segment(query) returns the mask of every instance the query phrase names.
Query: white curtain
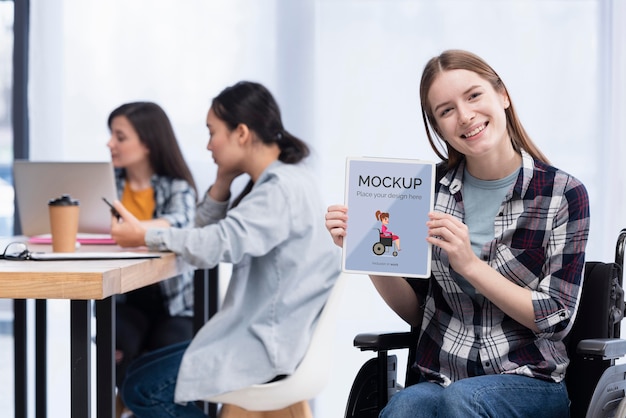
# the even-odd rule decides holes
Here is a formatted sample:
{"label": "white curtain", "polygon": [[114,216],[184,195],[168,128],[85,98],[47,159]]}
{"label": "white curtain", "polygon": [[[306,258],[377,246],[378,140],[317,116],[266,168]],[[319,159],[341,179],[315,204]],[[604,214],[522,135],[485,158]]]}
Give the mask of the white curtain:
{"label": "white curtain", "polygon": [[[208,139],[204,121],[211,100],[222,88],[244,78],[261,82],[273,91],[281,105],[286,128],[309,142],[314,149],[314,164],[319,173],[319,185],[328,204],[343,201],[344,159],[349,155],[403,157],[435,159],[426,141],[420,114],[418,93],[419,77],[426,60],[448,48],[468,49],[484,57],[504,79],[527,130],[553,163],[584,181],[591,197],[592,221],[588,259],[612,260],[617,232],[626,225],[626,188],[621,161],[624,155],[626,46],[626,7],[621,0],[471,0],[367,0],[212,0],[167,1],[163,0],[31,0],[31,37],[30,110],[32,159],[107,160],[107,115],[115,106],[130,100],[154,100],[163,106],[170,116],[186,157],[202,190],[210,184],[215,168],[205,147]],[[341,417],[353,376],[367,355],[352,349],[352,335],[366,330],[406,329],[402,322],[383,304],[366,277],[352,277],[337,332],[334,377],[315,404],[316,417]],[[68,400],[50,396],[52,416],[67,416]],[[49,379],[62,375],[66,367],[61,365]]]}
{"label": "white curtain", "polygon": [[[602,186],[600,192],[604,197],[599,211],[606,222],[600,224],[603,228],[600,235],[600,239],[610,244],[615,239],[617,231],[626,227],[626,172],[624,163],[626,159],[626,8],[626,2],[618,0],[605,0],[602,19],[601,27],[605,27],[604,41],[605,65],[603,76],[599,81],[606,96],[605,110],[600,123],[607,126],[606,133],[601,150],[601,162],[597,168],[598,177],[600,177]],[[607,247],[603,254],[610,258],[610,252],[615,250]]]}

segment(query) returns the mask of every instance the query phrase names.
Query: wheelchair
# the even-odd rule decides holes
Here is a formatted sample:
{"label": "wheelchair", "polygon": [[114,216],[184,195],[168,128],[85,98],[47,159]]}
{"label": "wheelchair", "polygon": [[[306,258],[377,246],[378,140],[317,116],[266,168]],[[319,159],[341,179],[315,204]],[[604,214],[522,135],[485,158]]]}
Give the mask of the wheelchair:
{"label": "wheelchair", "polygon": [[[565,342],[570,360],[565,379],[571,404],[570,418],[626,418],[626,364],[617,364],[616,360],[626,355],[626,340],[620,339],[620,326],[624,311],[624,293],[622,287],[624,252],[626,229],[622,229],[617,240],[614,262],[589,261],[585,263],[584,276],[579,311],[573,326]],[[358,372],[350,391],[344,418],[375,418],[394,394],[403,388],[397,382],[397,356],[388,354],[390,350],[408,349],[408,359],[405,377],[405,386],[417,383],[419,375],[411,366],[415,361],[415,349],[417,345],[419,327],[414,327],[408,332],[377,334],[368,333],[356,335],[353,345],[363,351],[376,351],[377,356],[367,361]]]}
{"label": "wheelchair", "polygon": [[[381,230],[377,229],[378,231],[379,241],[374,244],[372,249],[375,255],[379,256],[385,253],[389,247],[393,247],[393,238],[390,236],[383,236]],[[398,253],[395,249],[392,253],[394,257],[398,255]]]}

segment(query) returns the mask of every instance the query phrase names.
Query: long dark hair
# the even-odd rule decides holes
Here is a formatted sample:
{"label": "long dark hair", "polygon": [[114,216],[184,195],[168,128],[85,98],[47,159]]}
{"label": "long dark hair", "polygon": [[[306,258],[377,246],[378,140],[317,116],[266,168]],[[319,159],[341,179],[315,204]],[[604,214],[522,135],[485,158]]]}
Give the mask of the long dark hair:
{"label": "long dark hair", "polygon": [[[278,159],[286,164],[297,164],[310,154],[310,150],[307,144],[287,131],[283,126],[280,109],[276,101],[267,88],[258,83],[247,81],[241,81],[231,86],[226,88],[217,96],[213,99],[211,107],[216,116],[226,124],[231,131],[241,124],[245,125],[265,144],[277,144],[281,150]],[[251,180],[239,196],[234,200],[233,207],[237,205],[245,195],[249,193],[253,185]]]}
{"label": "long dark hair", "polygon": [[137,133],[141,142],[150,150],[149,157],[151,166],[156,174],[184,180],[197,192],[196,185],[190,170],[183,156],[169,119],[164,110],[157,103],[147,102],[132,102],[123,104],[111,112],[108,119],[108,126],[110,130],[114,117],[122,116],[126,117]]}
{"label": "long dark hair", "polygon": [[[509,99],[510,105],[505,111],[508,131],[514,149],[519,153],[522,148],[535,159],[549,164],[548,159],[533,142],[523,127],[513,105],[513,102],[504,83],[494,69],[478,56],[469,52],[461,50],[448,50],[428,61],[423,71],[420,86],[420,98],[422,110],[422,115],[427,136],[432,149],[442,160],[447,162],[448,167],[455,167],[465,156],[449,145],[442,136],[434,116],[433,111],[428,100],[428,93],[436,77],[444,71],[459,69],[471,71],[477,74],[491,84],[495,91],[506,94]],[[439,145],[444,140],[446,148],[445,154],[435,142],[434,137],[439,139]]]}

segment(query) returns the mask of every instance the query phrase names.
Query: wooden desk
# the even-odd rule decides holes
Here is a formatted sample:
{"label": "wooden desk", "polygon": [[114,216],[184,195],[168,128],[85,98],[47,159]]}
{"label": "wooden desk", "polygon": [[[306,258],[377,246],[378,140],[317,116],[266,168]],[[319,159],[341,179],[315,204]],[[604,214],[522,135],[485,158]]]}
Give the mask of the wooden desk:
{"label": "wooden desk", "polygon": [[[35,349],[36,418],[45,417],[46,411],[45,392],[46,368],[45,299],[70,299],[71,369],[71,418],[87,418],[91,416],[91,300],[95,301],[97,342],[96,346],[97,400],[97,416],[111,418],[115,416],[115,305],[113,295],[127,292],[175,276],[190,268],[172,253],[159,253],[160,259],[111,260],[49,261],[22,261],[0,260],[0,298],[14,298],[14,324],[16,379],[16,418],[26,417],[26,319],[26,299],[36,299],[36,337]],[[196,312],[205,312],[202,322],[207,319],[206,290],[196,289]],[[123,251],[118,246],[84,246],[82,251]],[[30,251],[51,251],[49,246],[29,245]]]}
{"label": "wooden desk", "polygon": [[[0,260],[0,297],[16,299],[66,299],[95,300],[104,299],[116,294],[125,293],[160,281],[175,276],[185,270],[185,265],[172,253],[158,253],[161,258],[145,259],[122,259],[63,261],[24,261]],[[126,250],[116,246],[84,246],[82,251],[97,252],[117,252]],[[29,245],[30,251],[51,251],[49,247],[40,245]],[[141,249],[132,251],[153,254]]]}

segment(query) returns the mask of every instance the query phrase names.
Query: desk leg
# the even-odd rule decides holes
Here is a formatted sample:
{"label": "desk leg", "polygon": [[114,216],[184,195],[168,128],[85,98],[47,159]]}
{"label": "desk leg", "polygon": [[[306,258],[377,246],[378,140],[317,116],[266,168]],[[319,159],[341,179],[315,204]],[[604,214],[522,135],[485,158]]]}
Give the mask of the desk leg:
{"label": "desk leg", "polygon": [[23,299],[14,299],[13,304],[14,315],[13,324],[14,350],[14,396],[15,418],[26,418],[28,414],[27,396],[28,392],[27,343],[27,308],[27,301]]}
{"label": "desk leg", "polygon": [[71,342],[71,418],[87,418],[91,416],[91,323],[91,318],[90,301],[86,300],[70,300]]}
{"label": "desk leg", "polygon": [[35,302],[35,402],[36,418],[47,418],[47,301],[44,299],[37,299]]}
{"label": "desk leg", "polygon": [[[14,371],[15,399],[15,418],[24,418],[28,416],[28,397],[27,336],[27,300],[19,299],[13,301],[14,315]],[[46,300],[41,299],[35,301],[35,385],[35,418],[47,418],[47,305]]]}
{"label": "desk leg", "polygon": [[[194,331],[196,332],[217,312],[219,289],[219,274],[217,266],[209,270],[196,270],[194,274]],[[198,406],[211,417],[217,416],[217,405],[212,403],[198,401]]]}
{"label": "desk leg", "polygon": [[116,372],[115,353],[116,323],[115,325],[116,312],[115,297],[109,297],[103,300],[96,300],[96,370],[97,380],[96,384],[97,396],[97,418],[111,418],[115,417]]}

